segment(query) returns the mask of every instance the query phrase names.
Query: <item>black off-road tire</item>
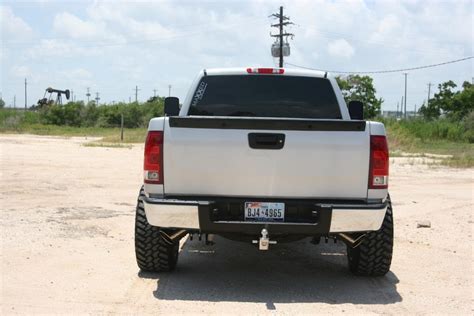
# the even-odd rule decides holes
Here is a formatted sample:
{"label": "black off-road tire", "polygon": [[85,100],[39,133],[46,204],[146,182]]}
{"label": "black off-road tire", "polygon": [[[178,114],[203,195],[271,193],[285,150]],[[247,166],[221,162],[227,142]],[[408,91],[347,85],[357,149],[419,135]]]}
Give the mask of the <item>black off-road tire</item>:
{"label": "black off-road tire", "polygon": [[362,242],[358,247],[354,248],[347,246],[348,260],[349,268],[353,274],[363,276],[384,276],[390,269],[392,259],[394,234],[393,225],[392,207],[390,197],[388,197],[388,206],[382,226],[378,231],[371,232],[367,234]]}
{"label": "black off-road tire", "polygon": [[149,224],[147,220],[142,199],[145,196],[143,187],[142,186],[137,202],[135,224],[135,246],[136,260],[139,268],[145,272],[156,272],[171,271],[175,269],[177,263],[179,250],[179,242],[170,243],[165,240],[160,233],[160,228]]}

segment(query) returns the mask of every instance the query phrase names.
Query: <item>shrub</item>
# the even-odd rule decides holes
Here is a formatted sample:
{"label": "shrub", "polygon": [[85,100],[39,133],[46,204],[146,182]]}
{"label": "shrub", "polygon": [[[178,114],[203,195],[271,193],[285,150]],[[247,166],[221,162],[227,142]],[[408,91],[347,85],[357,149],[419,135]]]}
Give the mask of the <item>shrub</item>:
{"label": "shrub", "polygon": [[97,106],[92,102],[86,105],[82,101],[78,102],[70,102],[64,105],[53,105],[46,106],[39,110],[39,116],[43,124],[62,125],[80,127],[119,127],[121,123],[121,116],[123,115],[125,128],[131,128],[146,127],[151,117],[163,116],[163,98],[155,97],[144,103],[119,103],[115,105],[105,105]]}
{"label": "shrub", "polygon": [[474,111],[471,111],[465,118],[463,123],[464,127],[464,131],[466,139],[470,142],[468,143],[474,143]]}

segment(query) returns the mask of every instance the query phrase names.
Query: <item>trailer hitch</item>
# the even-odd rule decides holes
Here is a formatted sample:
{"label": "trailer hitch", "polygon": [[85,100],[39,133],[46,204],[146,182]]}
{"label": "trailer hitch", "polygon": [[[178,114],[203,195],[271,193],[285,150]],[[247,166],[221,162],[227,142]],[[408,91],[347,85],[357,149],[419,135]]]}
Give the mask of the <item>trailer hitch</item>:
{"label": "trailer hitch", "polygon": [[268,230],[264,228],[263,228],[261,232],[261,238],[260,236],[259,240],[252,240],[252,243],[255,244],[259,244],[259,250],[268,250],[270,244],[277,244],[277,241],[273,241],[269,239]]}

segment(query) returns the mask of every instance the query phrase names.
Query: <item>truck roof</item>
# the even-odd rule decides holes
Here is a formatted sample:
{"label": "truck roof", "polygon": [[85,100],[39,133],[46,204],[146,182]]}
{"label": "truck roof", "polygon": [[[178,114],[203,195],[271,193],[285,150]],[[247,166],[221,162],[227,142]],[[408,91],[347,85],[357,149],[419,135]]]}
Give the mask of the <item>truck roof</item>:
{"label": "truck roof", "polygon": [[327,72],[313,70],[301,69],[288,68],[268,67],[257,67],[251,66],[249,67],[227,68],[218,68],[204,69],[203,72],[206,75],[238,75],[249,74],[248,69],[251,69],[256,72],[256,69],[273,69],[278,70],[282,69],[283,71],[282,75],[296,76],[315,77],[321,78],[329,76]]}

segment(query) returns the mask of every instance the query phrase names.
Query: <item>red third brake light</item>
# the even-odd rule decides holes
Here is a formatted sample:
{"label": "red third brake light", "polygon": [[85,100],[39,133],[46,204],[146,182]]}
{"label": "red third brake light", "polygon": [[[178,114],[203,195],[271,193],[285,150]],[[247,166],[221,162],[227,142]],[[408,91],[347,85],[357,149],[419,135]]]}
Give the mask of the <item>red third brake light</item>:
{"label": "red third brake light", "polygon": [[373,135],[370,138],[370,154],[369,177],[369,189],[384,189],[388,188],[389,162],[389,155],[387,141],[385,136]]}
{"label": "red third brake light", "polygon": [[284,69],[282,68],[247,68],[247,73],[251,73],[256,74],[254,73],[263,74],[282,74],[284,73]]}
{"label": "red third brake light", "polygon": [[144,182],[152,184],[163,184],[163,131],[150,131],[147,135],[145,146],[144,159]]}

